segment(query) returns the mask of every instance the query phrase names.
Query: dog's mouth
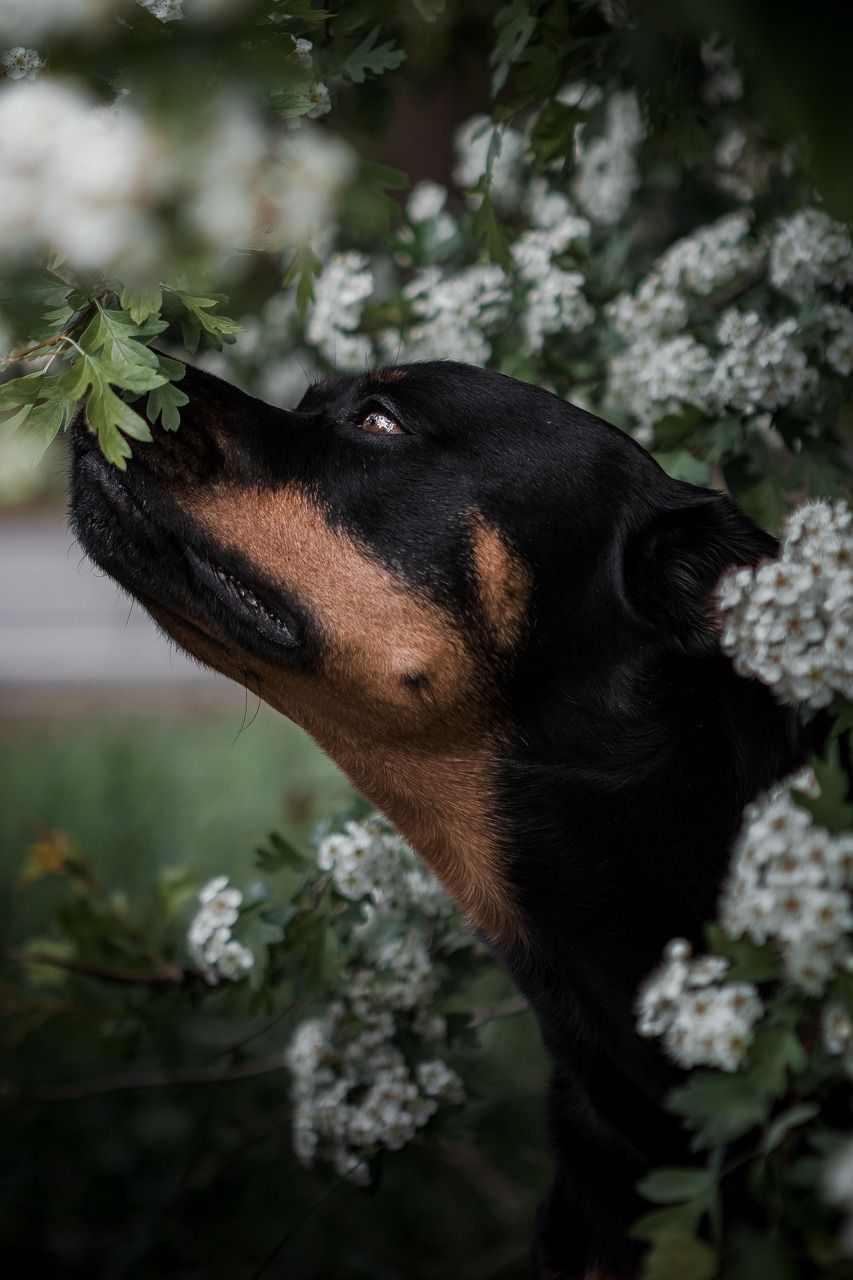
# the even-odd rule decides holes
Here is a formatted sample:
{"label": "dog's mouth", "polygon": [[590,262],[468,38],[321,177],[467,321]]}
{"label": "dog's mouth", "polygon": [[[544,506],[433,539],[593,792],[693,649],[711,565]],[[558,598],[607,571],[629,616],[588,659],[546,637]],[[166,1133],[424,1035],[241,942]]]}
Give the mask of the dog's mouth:
{"label": "dog's mouth", "polygon": [[[96,449],[88,449],[76,462],[85,482],[76,488],[72,511],[80,540],[92,558],[146,605],[161,605],[178,620],[210,626],[216,635],[225,634],[243,647],[270,658],[299,650],[304,638],[304,623],[273,588],[261,582],[251,570],[235,562],[226,550],[204,548],[202,531],[195,540],[184,519],[177,520],[156,494],[156,501],[136,491],[139,487],[104,461]],[[109,512],[110,522],[91,518],[93,498],[101,512]]]}
{"label": "dog's mouth", "polygon": [[186,546],[183,550],[194,580],[201,589],[201,594],[210,593],[235,621],[239,621],[248,627],[253,627],[265,641],[291,649],[296,648],[300,642],[302,629],[295,616],[278,601],[271,600],[259,586],[251,585],[241,576]]}

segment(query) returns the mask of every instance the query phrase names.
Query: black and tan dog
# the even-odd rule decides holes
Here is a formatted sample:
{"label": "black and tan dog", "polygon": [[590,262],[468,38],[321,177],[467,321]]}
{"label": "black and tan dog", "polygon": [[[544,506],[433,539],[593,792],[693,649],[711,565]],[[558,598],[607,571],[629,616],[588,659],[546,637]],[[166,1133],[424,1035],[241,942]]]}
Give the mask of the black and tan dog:
{"label": "black and tan dog", "polygon": [[536,1012],[554,1069],[550,1108],[558,1164],[554,1188],[539,1218],[537,1275],[606,1280],[636,1274],[639,1247],[628,1238],[637,1179],[648,1165],[684,1160],[680,1135],[658,1106],[671,1074],[655,1049],[635,1036],[634,990],[672,936],[694,937],[714,910],[716,890],[744,802],[791,766],[797,755],[796,725],[756,683],[737,678],[718,650],[709,596],[724,567],[771,555],[775,545],[724,497],[671,479],[625,434],[542,390],[454,362],[401,366],[310,390],[295,413],[274,409],[199,371],[189,370],[183,387],[191,397],[180,431],[139,448],[125,475],[105,463],[85,427],[75,429],[72,512],[77,535],[94,560],[141,601],[168,634],[203,662],[244,683],[305,728],[410,841],[506,964]]}

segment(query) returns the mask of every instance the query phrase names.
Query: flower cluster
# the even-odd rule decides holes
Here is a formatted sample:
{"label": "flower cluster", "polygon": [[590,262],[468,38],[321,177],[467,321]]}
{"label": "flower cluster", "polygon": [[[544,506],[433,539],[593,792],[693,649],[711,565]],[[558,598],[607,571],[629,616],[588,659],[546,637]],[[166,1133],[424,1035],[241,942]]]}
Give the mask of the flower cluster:
{"label": "flower cluster", "polygon": [[350,176],[353,160],[348,148],[328,134],[316,134],[307,126],[297,131],[270,131],[243,100],[216,100],[192,137],[162,129],[120,102],[111,110],[95,106],[73,83],[40,77],[34,84],[23,78],[0,89],[0,255],[18,259],[36,251],[58,251],[73,267],[84,270],[116,268],[143,274],[161,264],[172,242],[191,243],[197,252],[215,256],[246,248],[276,248],[305,239],[328,223],[337,193]]}
{"label": "flower cluster", "polygon": [[309,1166],[317,1159],[331,1160],[339,1173],[363,1184],[370,1180],[368,1160],[381,1148],[396,1150],[408,1143],[442,1105],[460,1103],[465,1096],[460,1078],[435,1051],[448,1043],[445,1019],[432,1008],[442,983],[437,957],[470,943],[439,885],[387,825],[379,819],[346,823],[343,830],[324,837],[318,848],[317,866],[331,876],[334,891],[346,902],[359,905],[358,920],[354,928],[355,947],[344,988],[321,1017],[301,1023],[291,1042],[286,1059],[293,1078],[295,1153]]}
{"label": "flower cluster", "polygon": [[777,559],[726,573],[718,588],[716,602],[723,623],[722,648],[731,657],[739,674],[756,677],[773,688],[780,700],[822,708],[837,694],[853,699],[853,517],[845,501],[809,503],[796,510],[786,522],[782,552]]}
{"label": "flower cluster", "polygon": [[454,140],[456,163],[453,173],[454,182],[462,189],[472,188],[481,182],[486,173],[489,153],[493,151],[490,191],[496,207],[506,214],[516,211],[521,203],[525,187],[525,160],[526,142],[523,132],[508,126],[498,129],[486,115],[475,115],[460,127]]}
{"label": "flower cluster", "polygon": [[808,995],[820,995],[837,972],[853,960],[850,933],[853,923],[853,834],[831,834],[815,823],[809,811],[797,804],[791,790],[815,790],[814,778],[807,773],[777,785],[747,807],[720,904],[720,921],[725,932],[734,939],[745,936],[760,945],[771,941],[780,953],[787,977]]}
{"label": "flower cluster", "polygon": [[[436,267],[427,267],[404,287],[403,296],[411,310],[412,322],[406,333],[402,353],[408,361],[446,358],[449,352],[457,359],[475,364],[485,364],[492,353],[487,333],[506,316],[510,300],[510,288],[502,269],[495,265],[475,265],[454,273],[445,273]],[[399,337],[394,333],[389,336],[388,354],[394,358],[400,350]]]}
{"label": "flower cluster", "polygon": [[232,928],[238,922],[243,896],[239,890],[229,886],[228,876],[218,876],[209,882],[199,893],[200,907],[190,923],[187,938],[189,952],[209,985],[215,985],[224,978],[234,982],[242,978],[254,967],[254,957],[251,951],[233,937]]}
{"label": "flower cluster", "polygon": [[769,279],[774,288],[797,303],[812,299],[823,286],[839,291],[853,281],[853,260],[850,232],[821,209],[806,208],[780,222],[771,240],[769,260]]}
{"label": "flower cluster", "polygon": [[0,58],[0,64],[4,69],[6,76],[11,80],[18,80],[23,79],[34,80],[45,65],[45,61],[36,50],[20,46],[16,46],[5,51]]}
{"label": "flower cluster", "polygon": [[314,299],[307,318],[306,340],[336,367],[349,372],[359,372],[369,363],[371,348],[369,341],[357,332],[366,301],[374,291],[374,278],[366,257],[358,252],[331,254],[316,283]]}
{"label": "flower cluster", "polygon": [[604,107],[604,123],[602,131],[593,138],[589,137],[589,125],[583,125],[576,134],[576,170],[572,185],[573,195],[587,216],[596,224],[611,226],[623,217],[640,182],[640,171],[635,152],[645,135],[645,125],[636,94],[631,91],[618,91],[609,96]]}
{"label": "flower cluster", "polygon": [[640,988],[637,1005],[639,1033],[645,1037],[662,1037],[666,1050],[679,1065],[688,1068],[704,1064],[732,1072],[739,1067],[752,1040],[754,1027],[763,1015],[764,1007],[755,987],[748,983],[725,983],[728,962],[721,957],[709,955],[693,959],[690,945],[684,939],[675,939],[668,944],[663,963]]}

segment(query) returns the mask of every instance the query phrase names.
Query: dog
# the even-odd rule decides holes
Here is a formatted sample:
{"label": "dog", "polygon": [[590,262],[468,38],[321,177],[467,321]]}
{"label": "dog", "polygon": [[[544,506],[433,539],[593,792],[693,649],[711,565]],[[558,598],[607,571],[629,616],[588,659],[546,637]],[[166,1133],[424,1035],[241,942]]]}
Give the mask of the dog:
{"label": "dog", "polygon": [[137,448],[124,474],[105,462],[83,421],[74,426],[71,515],[78,538],[93,560],[142,603],[165,632],[198,659],[247,686],[307,730],[421,855],[507,969],[534,1010],[553,1068],[549,1105],[556,1165],[553,1187],[538,1216],[534,1270],[544,1280],[620,1280],[638,1275],[642,1248],[629,1234],[641,1206],[634,1185],[648,1168],[687,1160],[683,1131],[660,1105],[678,1073],[635,1030],[635,991],[674,935],[700,943],[745,803],[794,766],[803,754],[797,722],[759,683],[737,677],[720,651],[711,599],[723,570],[773,555],[777,545],[725,496],[670,478],[629,435],[542,389],[481,369],[449,361],[391,367],[310,388],[295,411],[275,409],[200,370],[189,368],[181,387],[190,398],[177,434],[154,427],[154,443]]}

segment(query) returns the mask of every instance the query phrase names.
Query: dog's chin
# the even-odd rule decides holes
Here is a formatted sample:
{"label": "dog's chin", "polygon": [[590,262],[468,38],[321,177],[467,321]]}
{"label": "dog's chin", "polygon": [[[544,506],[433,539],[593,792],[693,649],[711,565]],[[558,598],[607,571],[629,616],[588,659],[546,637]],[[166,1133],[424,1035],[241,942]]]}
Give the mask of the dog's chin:
{"label": "dog's chin", "polygon": [[243,652],[273,663],[294,662],[304,649],[305,621],[242,565],[236,563],[233,554],[205,545],[204,534],[185,527],[177,512],[138,493],[129,476],[107,462],[96,448],[85,448],[75,456],[72,478],[71,519],[80,543],[94,562],[141,602],[164,628],[203,661],[207,659],[186,636],[210,642],[218,649],[234,654]]}

